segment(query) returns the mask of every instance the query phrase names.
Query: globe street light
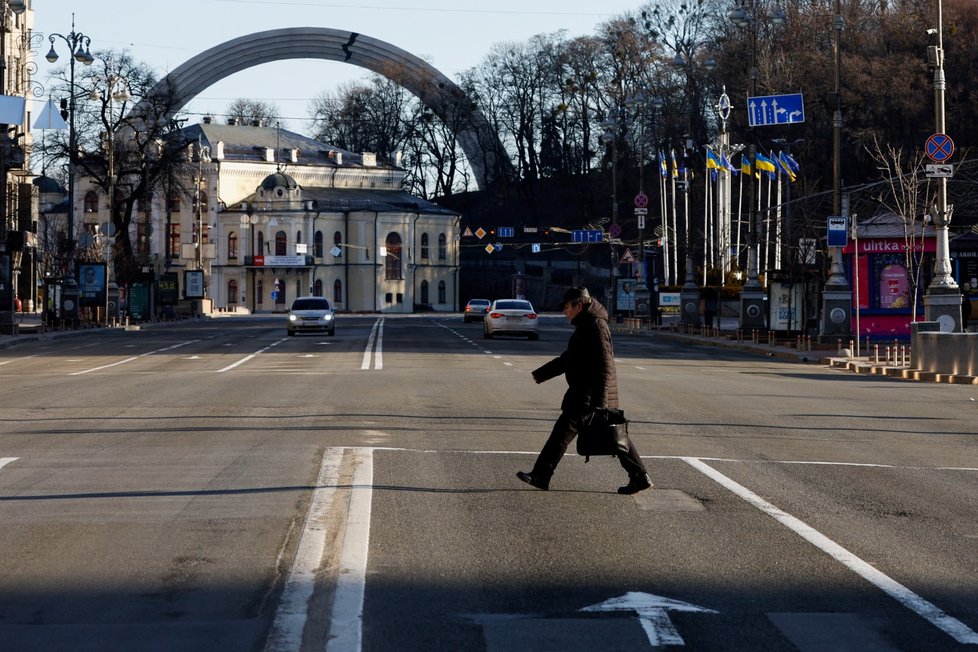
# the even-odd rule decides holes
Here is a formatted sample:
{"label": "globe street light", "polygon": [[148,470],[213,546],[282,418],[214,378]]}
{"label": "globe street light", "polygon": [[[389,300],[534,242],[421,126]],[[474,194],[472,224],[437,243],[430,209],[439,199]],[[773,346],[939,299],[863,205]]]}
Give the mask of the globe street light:
{"label": "globe street light", "polygon": [[59,56],[55,48],[55,39],[62,39],[70,51],[69,68],[69,87],[68,122],[69,128],[68,161],[67,273],[64,304],[65,312],[74,317],[77,311],[78,290],[74,260],[75,186],[75,177],[77,154],[77,136],[75,128],[76,99],[75,78],[75,61],[88,66],[95,61],[89,50],[91,39],[84,34],[75,31],[74,14],[72,14],[72,31],[67,35],[53,33],[48,36],[51,46],[45,58],[49,63],[58,62]]}

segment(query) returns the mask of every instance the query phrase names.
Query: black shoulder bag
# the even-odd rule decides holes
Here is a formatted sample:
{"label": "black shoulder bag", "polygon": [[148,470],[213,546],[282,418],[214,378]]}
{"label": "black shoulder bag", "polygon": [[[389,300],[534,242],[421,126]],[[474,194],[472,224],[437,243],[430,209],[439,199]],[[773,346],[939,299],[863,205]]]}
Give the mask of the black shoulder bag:
{"label": "black shoulder bag", "polygon": [[586,463],[590,456],[616,455],[620,452],[627,453],[629,449],[628,434],[628,421],[621,409],[598,408],[588,413],[582,417],[577,439],[577,454],[586,457]]}

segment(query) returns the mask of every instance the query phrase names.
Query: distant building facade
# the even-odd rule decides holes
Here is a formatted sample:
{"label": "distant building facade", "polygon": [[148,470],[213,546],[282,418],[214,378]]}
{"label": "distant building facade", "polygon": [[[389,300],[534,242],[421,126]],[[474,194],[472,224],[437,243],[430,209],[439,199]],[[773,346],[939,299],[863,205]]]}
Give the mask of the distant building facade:
{"label": "distant building facade", "polygon": [[[153,199],[140,209],[130,234],[138,255],[144,256],[153,280],[175,288],[181,300],[198,287],[195,280],[202,271],[205,305],[221,311],[261,313],[285,311],[297,296],[315,295],[328,297],[339,311],[409,313],[417,310],[458,311],[459,229],[460,215],[402,190],[403,168],[378,163],[376,155],[351,153],[294,133],[268,127],[214,124],[206,121],[185,128],[192,173],[186,183],[154,193]],[[108,221],[107,203],[93,179],[78,179],[76,214],[82,216],[78,233],[99,233],[97,226]],[[157,288],[151,301],[158,306],[168,294]]]}

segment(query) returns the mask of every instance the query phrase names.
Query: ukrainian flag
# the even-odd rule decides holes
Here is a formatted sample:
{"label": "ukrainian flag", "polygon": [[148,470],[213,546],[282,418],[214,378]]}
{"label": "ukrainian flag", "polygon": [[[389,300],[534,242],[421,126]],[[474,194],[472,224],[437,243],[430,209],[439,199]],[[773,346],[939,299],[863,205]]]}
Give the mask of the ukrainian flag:
{"label": "ukrainian flag", "polygon": [[756,160],[755,164],[759,172],[762,171],[773,175],[776,171],[776,167],[773,161],[759,152],[755,154]]}
{"label": "ukrainian flag", "polygon": [[679,174],[675,153],[675,149],[671,150],[672,174],[673,178],[678,178]]}
{"label": "ukrainian flag", "polygon": [[786,163],[791,170],[796,173],[800,171],[800,167],[796,160],[787,152],[781,152],[780,156],[783,162]]}
{"label": "ukrainian flag", "polygon": [[661,149],[658,154],[659,163],[660,167],[660,174],[662,178],[666,178],[668,175],[668,171],[665,153]]}
{"label": "ukrainian flag", "polygon": [[722,167],[727,170],[736,174],[739,172],[734,166],[724,153],[721,153],[720,158],[720,162]]}
{"label": "ukrainian flag", "polygon": [[792,182],[796,181],[796,175],[782,158],[781,152],[779,152],[778,156],[774,157],[774,161],[780,173],[784,175]]}
{"label": "ukrainian flag", "polygon": [[743,174],[750,175],[752,170],[749,158],[745,153],[741,160],[740,172]]}
{"label": "ukrainian flag", "polygon": [[708,149],[706,151],[706,168],[715,170],[723,168],[719,158],[712,150]]}

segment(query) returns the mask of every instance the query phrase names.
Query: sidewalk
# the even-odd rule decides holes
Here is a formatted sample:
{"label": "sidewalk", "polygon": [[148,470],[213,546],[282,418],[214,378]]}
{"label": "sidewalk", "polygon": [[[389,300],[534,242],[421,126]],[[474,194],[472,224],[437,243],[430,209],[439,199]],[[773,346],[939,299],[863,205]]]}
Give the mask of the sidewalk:
{"label": "sidewalk", "polygon": [[755,342],[751,335],[738,334],[740,322],[735,318],[725,317],[721,319],[721,329],[685,328],[679,321],[679,315],[663,315],[662,325],[644,328],[635,320],[626,320],[619,324],[610,324],[614,333],[655,336],[709,346],[716,346],[804,364],[818,364],[859,374],[875,375],[907,380],[953,384],[978,384],[978,376],[940,374],[913,369],[910,365],[910,356],[906,355],[902,358],[894,352],[888,360],[882,352],[879,359],[875,356],[852,357],[848,349],[839,349],[838,345],[819,344],[809,340],[779,341],[771,342],[766,335]]}

